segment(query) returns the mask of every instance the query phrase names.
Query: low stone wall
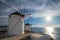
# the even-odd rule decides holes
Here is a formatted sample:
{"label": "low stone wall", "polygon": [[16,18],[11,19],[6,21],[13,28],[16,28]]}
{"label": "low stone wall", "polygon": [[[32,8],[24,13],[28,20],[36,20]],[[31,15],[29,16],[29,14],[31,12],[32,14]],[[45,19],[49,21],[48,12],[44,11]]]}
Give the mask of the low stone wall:
{"label": "low stone wall", "polygon": [[4,38],[0,39],[1,40],[25,40],[30,39],[30,38],[29,34],[24,34],[22,35],[17,35]]}

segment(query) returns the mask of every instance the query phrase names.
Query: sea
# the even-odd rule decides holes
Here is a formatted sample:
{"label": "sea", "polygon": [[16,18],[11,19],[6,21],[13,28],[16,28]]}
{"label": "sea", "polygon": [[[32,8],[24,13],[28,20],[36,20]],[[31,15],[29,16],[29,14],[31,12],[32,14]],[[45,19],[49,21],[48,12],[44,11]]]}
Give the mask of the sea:
{"label": "sea", "polygon": [[54,27],[31,27],[31,30],[35,32],[37,32],[41,34],[48,34],[49,35],[56,40],[60,40],[60,28]]}

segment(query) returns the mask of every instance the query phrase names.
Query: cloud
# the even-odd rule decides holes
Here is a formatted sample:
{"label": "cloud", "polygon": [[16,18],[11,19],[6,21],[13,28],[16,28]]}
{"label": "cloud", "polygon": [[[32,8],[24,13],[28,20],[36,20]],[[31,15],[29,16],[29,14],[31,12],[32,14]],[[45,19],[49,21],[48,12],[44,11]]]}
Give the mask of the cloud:
{"label": "cloud", "polygon": [[[28,14],[31,13],[31,15],[28,16],[25,18],[26,20],[29,19],[29,17],[32,17],[32,18],[40,18],[40,17],[45,17],[45,16],[60,16],[60,1],[56,1],[56,0],[14,0],[14,2],[16,3],[16,5],[13,2],[12,0],[0,0],[1,1],[3,2],[14,9],[20,12],[22,10],[23,11],[23,14]],[[3,6],[3,7],[0,7],[0,11],[2,12],[0,13],[0,18],[7,18],[9,14],[13,13],[13,12],[15,12],[14,10],[11,9],[4,6],[4,5],[0,5],[0,6]],[[0,4],[2,4],[1,2]],[[19,7],[17,8],[17,7]],[[18,9],[19,8],[19,10]],[[17,6],[16,6],[17,5]],[[24,9],[25,8],[25,9]],[[25,10],[26,9],[26,10]],[[25,10],[25,11],[24,10]],[[7,20],[8,20],[8,19]],[[2,23],[3,24],[3,23]]]}
{"label": "cloud", "polygon": [[60,27],[60,25],[50,25],[42,24],[44,25],[39,24],[35,24],[30,27],[56,27],[56,28]]}
{"label": "cloud", "polygon": [[47,9],[42,9],[44,10],[40,10],[43,12],[35,12],[35,13],[30,15],[30,17],[38,18],[41,17],[51,16],[55,17],[53,16],[59,16],[60,15],[60,11]]}
{"label": "cloud", "polygon": [[0,16],[0,20],[2,18],[8,18],[8,16]]}
{"label": "cloud", "polygon": [[[55,3],[55,1],[51,0],[47,1],[49,0],[46,0],[45,4],[43,4],[40,6],[35,6],[34,9],[36,10],[36,12],[31,14],[30,17],[35,17],[33,18],[39,17],[52,16],[60,16],[60,2],[56,1],[59,3]],[[33,8],[32,8],[32,9],[33,9]]]}
{"label": "cloud", "polygon": [[8,23],[8,16],[1,16],[0,19],[0,26],[7,25]]}

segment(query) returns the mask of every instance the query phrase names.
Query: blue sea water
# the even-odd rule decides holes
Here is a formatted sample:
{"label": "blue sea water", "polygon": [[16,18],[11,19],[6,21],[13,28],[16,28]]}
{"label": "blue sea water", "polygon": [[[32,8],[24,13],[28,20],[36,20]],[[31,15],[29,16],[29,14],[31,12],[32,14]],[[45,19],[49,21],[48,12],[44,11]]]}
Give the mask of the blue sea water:
{"label": "blue sea water", "polygon": [[[42,27],[31,27],[31,29],[32,31],[38,32],[42,34],[46,34],[47,33],[49,35],[49,34],[52,34],[50,36],[52,36],[55,40],[60,40],[60,28],[47,28],[48,30],[46,30],[46,28],[42,28]],[[49,31],[47,32],[47,31]],[[49,32],[49,33],[48,33]]]}

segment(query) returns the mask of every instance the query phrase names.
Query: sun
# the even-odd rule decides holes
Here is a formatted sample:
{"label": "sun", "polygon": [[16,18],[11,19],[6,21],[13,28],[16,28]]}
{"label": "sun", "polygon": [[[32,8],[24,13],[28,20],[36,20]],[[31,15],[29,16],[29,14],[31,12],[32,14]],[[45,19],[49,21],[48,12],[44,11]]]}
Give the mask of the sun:
{"label": "sun", "polygon": [[45,19],[48,23],[49,22],[52,20],[51,16],[46,16]]}

